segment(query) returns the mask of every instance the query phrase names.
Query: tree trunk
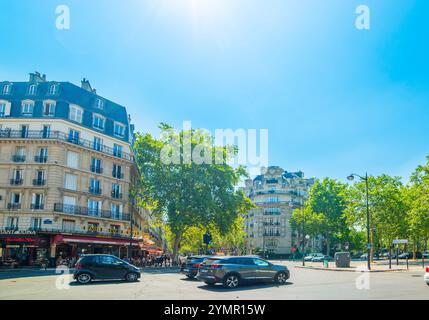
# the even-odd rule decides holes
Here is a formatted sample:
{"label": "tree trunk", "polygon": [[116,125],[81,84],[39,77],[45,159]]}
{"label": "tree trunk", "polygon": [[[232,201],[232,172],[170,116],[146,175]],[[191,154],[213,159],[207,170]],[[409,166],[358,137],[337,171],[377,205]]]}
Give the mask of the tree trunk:
{"label": "tree trunk", "polygon": [[417,244],[417,240],[415,237],[413,240],[413,260],[416,260]]}
{"label": "tree trunk", "polygon": [[375,229],[371,228],[370,237],[370,242],[371,246],[370,253],[370,260],[372,264],[374,261],[374,230]]}
{"label": "tree trunk", "polygon": [[326,255],[329,256],[330,256],[330,241],[328,236],[326,239],[327,249],[327,251]]}
{"label": "tree trunk", "polygon": [[[175,233],[173,249],[173,256],[174,256],[176,260],[178,256],[178,252],[180,243],[183,233],[183,231],[179,231]],[[180,261],[176,261],[177,263]]]}

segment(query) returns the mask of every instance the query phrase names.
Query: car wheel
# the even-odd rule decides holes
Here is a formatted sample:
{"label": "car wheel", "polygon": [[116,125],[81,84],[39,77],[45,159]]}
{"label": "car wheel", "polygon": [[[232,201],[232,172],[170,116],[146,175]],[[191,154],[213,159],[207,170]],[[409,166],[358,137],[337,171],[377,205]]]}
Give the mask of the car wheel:
{"label": "car wheel", "polygon": [[238,275],[236,274],[228,274],[230,275],[226,275],[223,281],[223,285],[225,288],[232,289],[238,287],[240,283],[240,279]]}
{"label": "car wheel", "polygon": [[288,279],[288,277],[286,273],[284,272],[279,272],[275,277],[275,282],[281,285],[286,284],[286,283]]}
{"label": "car wheel", "polygon": [[81,284],[87,284],[91,282],[92,278],[92,276],[88,273],[82,273],[77,276],[77,281]]}
{"label": "car wheel", "polygon": [[189,275],[185,275],[190,279],[194,279],[195,277],[195,275],[191,274],[187,274]]}
{"label": "car wheel", "polygon": [[136,273],[132,272],[130,274],[129,272],[126,276],[126,281],[130,282],[134,282],[137,281],[138,275]]}

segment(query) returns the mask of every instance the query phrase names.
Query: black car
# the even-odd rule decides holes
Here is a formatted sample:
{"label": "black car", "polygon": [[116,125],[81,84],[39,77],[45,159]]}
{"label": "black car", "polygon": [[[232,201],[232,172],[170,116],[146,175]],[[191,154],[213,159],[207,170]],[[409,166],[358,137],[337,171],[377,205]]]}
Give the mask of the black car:
{"label": "black car", "polygon": [[196,277],[199,268],[204,261],[206,259],[210,257],[208,256],[192,256],[187,259],[187,260],[185,264],[181,266],[181,270],[180,272],[185,275],[189,278],[192,279]]}
{"label": "black car", "polygon": [[112,255],[85,255],[78,260],[75,266],[75,270],[73,278],[82,284],[86,284],[94,280],[125,280],[129,282],[133,282],[140,278],[141,274],[139,268]]}

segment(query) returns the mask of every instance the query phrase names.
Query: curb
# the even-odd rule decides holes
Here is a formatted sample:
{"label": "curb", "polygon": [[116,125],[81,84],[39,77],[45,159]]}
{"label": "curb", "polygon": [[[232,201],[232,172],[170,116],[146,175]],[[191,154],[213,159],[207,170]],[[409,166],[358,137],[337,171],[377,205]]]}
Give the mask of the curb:
{"label": "curb", "polygon": [[301,269],[320,270],[325,271],[344,272],[355,272],[353,273],[362,272],[378,273],[389,272],[407,272],[412,271],[414,270],[398,269],[378,270],[372,270],[368,271],[364,270],[357,270],[356,268],[344,269],[326,268],[316,267],[296,266],[294,267],[297,268]]}

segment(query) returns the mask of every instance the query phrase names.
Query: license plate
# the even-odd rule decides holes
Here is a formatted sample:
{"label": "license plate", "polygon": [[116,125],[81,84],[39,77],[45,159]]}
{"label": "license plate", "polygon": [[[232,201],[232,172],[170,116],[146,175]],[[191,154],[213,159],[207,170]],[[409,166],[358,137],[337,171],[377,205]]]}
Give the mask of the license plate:
{"label": "license plate", "polygon": [[189,269],[183,269],[184,272],[189,272]]}

